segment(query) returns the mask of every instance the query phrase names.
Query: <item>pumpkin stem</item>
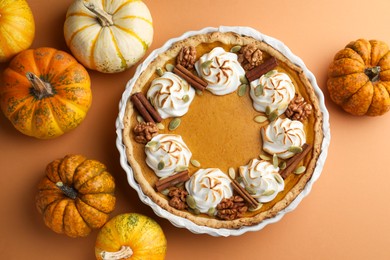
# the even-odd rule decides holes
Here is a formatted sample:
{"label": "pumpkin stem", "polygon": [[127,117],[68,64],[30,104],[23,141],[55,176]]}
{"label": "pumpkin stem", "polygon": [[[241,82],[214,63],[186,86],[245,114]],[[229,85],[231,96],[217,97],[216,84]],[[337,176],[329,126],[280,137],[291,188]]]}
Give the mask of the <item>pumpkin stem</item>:
{"label": "pumpkin stem", "polygon": [[39,99],[54,95],[53,90],[50,84],[45,82],[33,73],[31,72],[27,72],[26,75],[27,79],[31,82],[33,88],[33,92],[35,96]]}
{"label": "pumpkin stem", "polygon": [[103,260],[115,260],[126,259],[130,258],[133,254],[133,253],[132,249],[128,246],[122,246],[119,251],[113,252],[102,251],[101,253],[100,253]]}
{"label": "pumpkin stem", "polygon": [[379,66],[373,66],[375,67],[366,68],[364,72],[369,78],[371,82],[375,82],[379,80],[380,70],[381,72],[381,67]]}
{"label": "pumpkin stem", "polygon": [[109,14],[103,10],[97,7],[92,3],[84,1],[83,2],[83,3],[86,8],[97,16],[99,22],[103,27],[115,25],[112,19],[112,15]]}
{"label": "pumpkin stem", "polygon": [[72,199],[76,199],[78,194],[77,195],[77,191],[74,188],[64,185],[63,182],[57,182],[56,185],[66,196]]}

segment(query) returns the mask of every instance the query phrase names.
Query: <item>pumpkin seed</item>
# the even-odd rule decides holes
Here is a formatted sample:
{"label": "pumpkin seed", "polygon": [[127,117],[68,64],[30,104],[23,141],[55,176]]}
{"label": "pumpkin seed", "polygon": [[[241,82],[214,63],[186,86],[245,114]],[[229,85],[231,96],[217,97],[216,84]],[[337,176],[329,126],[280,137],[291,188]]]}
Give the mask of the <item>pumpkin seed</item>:
{"label": "pumpkin seed", "polygon": [[209,68],[213,62],[213,60],[208,60],[206,61],[201,64],[201,68],[204,69]]}
{"label": "pumpkin seed", "polygon": [[268,116],[268,120],[271,122],[275,120],[278,116],[278,111],[276,110],[272,111]]}
{"label": "pumpkin seed", "polygon": [[213,207],[209,208],[209,209],[207,214],[211,217],[213,217],[215,215],[216,209]]}
{"label": "pumpkin seed", "polygon": [[180,172],[184,171],[188,169],[188,166],[184,165],[178,165],[180,166],[176,166],[175,171],[176,172]]}
{"label": "pumpkin seed", "polygon": [[136,118],[138,123],[140,123],[144,122],[144,120],[142,116],[141,115],[137,115],[137,117]]}
{"label": "pumpkin seed", "polygon": [[192,209],[195,209],[196,207],[196,202],[194,198],[192,197],[194,196],[188,195],[186,197],[186,202],[188,206]]}
{"label": "pumpkin seed", "polygon": [[181,183],[177,183],[175,186],[176,188],[180,188],[184,186],[184,182],[179,182]]}
{"label": "pumpkin seed", "polygon": [[181,119],[179,118],[175,118],[171,120],[169,124],[168,129],[171,131],[175,130],[180,124],[181,123]]}
{"label": "pumpkin seed", "polygon": [[262,160],[269,161],[272,159],[268,156],[264,154],[260,154],[260,156],[259,156]]}
{"label": "pumpkin seed", "polygon": [[264,116],[260,115],[255,117],[254,116],[254,121],[257,123],[261,123],[265,122],[268,118]]}
{"label": "pumpkin seed", "polygon": [[267,106],[265,110],[265,114],[268,115],[271,113],[271,107],[269,106]]}
{"label": "pumpkin seed", "polygon": [[271,77],[277,73],[277,71],[276,70],[272,70],[268,72],[267,72],[264,76],[268,78]]}
{"label": "pumpkin seed", "polygon": [[278,158],[278,157],[275,153],[273,156],[273,164],[274,168],[278,168],[278,163],[279,165]]}
{"label": "pumpkin seed", "polygon": [[189,95],[184,95],[182,98],[183,102],[187,103],[187,101],[188,103],[190,99]]}
{"label": "pumpkin seed", "polygon": [[248,193],[252,195],[256,194],[256,190],[253,188],[249,186],[245,186],[245,189]]}
{"label": "pumpkin seed", "polygon": [[282,177],[278,174],[275,174],[275,180],[280,184],[282,184],[284,182]]}
{"label": "pumpkin seed", "polygon": [[240,97],[244,96],[247,90],[248,85],[246,84],[241,84],[238,89],[237,93],[239,97]]}
{"label": "pumpkin seed", "polygon": [[303,150],[301,147],[297,146],[290,146],[288,149],[288,151],[293,153],[296,154],[302,152]]}
{"label": "pumpkin seed", "polygon": [[161,67],[159,67],[156,69],[156,73],[161,77],[164,73]]}
{"label": "pumpkin seed", "polygon": [[287,165],[286,161],[284,161],[280,163],[279,167],[281,170],[285,169]]}
{"label": "pumpkin seed", "polygon": [[251,212],[253,212],[258,210],[264,205],[260,203],[259,204],[256,208],[251,207],[250,206],[248,210]]}
{"label": "pumpkin seed", "polygon": [[168,72],[172,72],[174,68],[174,65],[169,63],[167,64],[166,64],[165,68]]}
{"label": "pumpkin seed", "polygon": [[270,196],[274,194],[275,192],[275,190],[267,190],[263,192],[262,195],[263,196]]}
{"label": "pumpkin seed", "polygon": [[158,141],[150,141],[144,146],[147,148],[151,149],[152,151],[156,151],[159,147],[160,145]]}
{"label": "pumpkin seed", "polygon": [[160,123],[157,123],[156,125],[159,130],[161,130],[165,129],[165,128],[164,124]]}
{"label": "pumpkin seed", "polygon": [[230,49],[230,52],[235,53],[239,52],[241,50],[242,46],[238,45],[234,46]]}
{"label": "pumpkin seed", "polygon": [[248,86],[249,82],[245,75],[242,76],[240,76],[240,82],[243,84],[247,84]]}
{"label": "pumpkin seed", "polygon": [[306,167],[304,166],[299,166],[301,167],[296,168],[294,172],[296,174],[301,174],[306,171]]}
{"label": "pumpkin seed", "polygon": [[189,212],[193,213],[191,214],[199,215],[200,214],[200,210],[196,208],[194,209],[189,208],[189,210],[188,208]]}
{"label": "pumpkin seed", "polygon": [[200,162],[194,159],[191,159],[190,161],[193,166],[199,168],[201,166]]}
{"label": "pumpkin seed", "polygon": [[168,195],[170,190],[167,188],[168,189],[163,189],[165,190],[161,191],[161,195],[162,194],[166,196]]}
{"label": "pumpkin seed", "polygon": [[236,177],[236,173],[234,168],[230,167],[228,170],[229,177],[234,180]]}
{"label": "pumpkin seed", "polygon": [[196,93],[198,96],[202,96],[203,95],[203,91],[197,89],[196,92]]}
{"label": "pumpkin seed", "polygon": [[260,84],[256,86],[254,90],[254,93],[256,97],[258,97],[262,95],[263,95],[264,89],[264,85]]}
{"label": "pumpkin seed", "polygon": [[158,170],[160,170],[164,169],[165,165],[165,162],[164,161],[160,161],[157,166]]}

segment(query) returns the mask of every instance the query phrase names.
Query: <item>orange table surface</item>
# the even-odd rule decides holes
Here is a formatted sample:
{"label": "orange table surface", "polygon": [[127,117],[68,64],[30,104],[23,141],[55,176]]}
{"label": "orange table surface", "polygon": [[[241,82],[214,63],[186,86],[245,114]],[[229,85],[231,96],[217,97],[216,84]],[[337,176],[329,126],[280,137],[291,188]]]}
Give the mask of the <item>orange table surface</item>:
{"label": "orange table surface", "polygon": [[[265,34],[281,40],[297,55],[301,58],[317,78],[318,84],[325,94],[326,105],[330,113],[331,143],[323,172],[310,193],[293,212],[286,214],[278,223],[269,225],[257,232],[250,232],[237,237],[214,237],[194,234],[185,229],[176,228],[166,220],[158,217],[151,209],[140,201],[137,194],[127,183],[126,175],[119,162],[119,153],[116,147],[115,121],[118,113],[118,104],[127,82],[134,75],[135,67],[119,74],[105,74],[89,70],[92,82],[93,104],[85,120],[78,128],[58,138],[50,140],[40,140],[25,136],[18,132],[4,116],[0,114],[0,161],[1,169],[0,200],[0,259],[49,259],[94,259],[94,247],[97,231],[92,232],[88,237],[74,239],[54,233],[44,225],[42,216],[36,211],[34,198],[37,191],[37,184],[44,174],[44,169],[49,162],[70,153],[79,153],[104,162],[117,181],[117,206],[111,216],[127,212],[137,212],[152,217],[162,226],[168,241],[167,259],[390,259],[390,189],[388,185],[390,134],[390,113],[380,117],[354,117],[344,112],[330,100],[326,87],[327,69],[335,53],[351,41],[361,38],[382,40],[390,44],[390,0],[373,0],[364,2],[352,0],[322,0],[318,1],[302,0],[293,1],[281,0],[266,1],[208,0],[185,1],[179,0],[144,0],[152,13],[155,33],[153,43],[147,54],[159,47],[167,40],[189,31],[211,26],[229,25],[250,26]],[[28,0],[36,21],[36,33],[32,48],[47,46],[68,51],[63,35],[63,25],[67,8],[73,0]]]}

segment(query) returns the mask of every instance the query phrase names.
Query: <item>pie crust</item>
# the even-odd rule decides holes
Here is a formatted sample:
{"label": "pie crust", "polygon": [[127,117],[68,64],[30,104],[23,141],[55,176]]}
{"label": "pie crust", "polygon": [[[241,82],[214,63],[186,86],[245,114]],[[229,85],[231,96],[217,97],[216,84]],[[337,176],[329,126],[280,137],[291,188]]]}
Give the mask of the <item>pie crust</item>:
{"label": "pie crust", "polygon": [[[233,220],[222,220],[210,217],[204,214],[196,215],[186,210],[178,210],[170,206],[166,197],[156,191],[154,187],[157,177],[151,169],[145,164],[144,145],[135,142],[133,129],[137,123],[137,113],[129,99],[124,102],[125,109],[121,121],[122,139],[126,160],[131,166],[134,178],[143,194],[159,207],[180,218],[187,219],[196,225],[217,229],[239,229],[244,227],[257,225],[267,219],[272,218],[291,204],[302,191],[310,180],[316,168],[319,157],[324,149],[323,142],[324,137],[323,128],[323,109],[320,104],[316,92],[301,67],[295,64],[279,51],[264,41],[232,32],[222,32],[218,30],[213,32],[197,34],[175,42],[166,50],[155,57],[133,81],[131,93],[141,92],[146,93],[152,80],[157,77],[156,68],[164,68],[167,63],[175,64],[175,59],[182,47],[187,46],[196,46],[198,53],[197,58],[214,47],[220,46],[228,51],[233,46],[254,43],[265,55],[275,57],[279,63],[279,67],[291,77],[298,92],[312,105],[313,110],[309,118],[304,124],[308,135],[307,142],[313,145],[313,149],[303,161],[306,168],[306,172],[300,175],[290,174],[286,181],[285,191],[280,194],[268,205],[254,212],[249,212],[244,217]],[[200,115],[191,114],[182,116],[182,122],[189,121],[188,130],[184,123],[178,128],[179,134],[183,134],[183,138],[187,143],[195,158],[197,154],[203,158],[207,167],[211,167],[214,159],[216,166],[226,167],[222,171],[227,172],[226,166],[230,164],[234,168],[247,164],[252,157],[244,159],[238,158],[233,166],[231,162],[226,164],[221,160],[235,159],[240,152],[234,147],[243,147],[240,142],[252,142],[255,130],[248,131],[252,136],[240,138],[242,129],[234,124],[242,125],[242,120],[246,120],[248,128],[258,129],[258,137],[260,137],[260,126],[256,124],[250,116],[262,114],[253,109],[248,93],[246,103],[250,108],[248,113],[248,107],[243,108],[241,103],[233,101],[244,97],[238,97],[236,93],[217,97],[210,93],[204,93],[202,103],[192,103],[189,109],[199,112],[200,108],[210,104],[214,116],[221,114],[229,107],[242,112],[248,118],[235,120],[236,113],[232,113],[231,117],[222,119],[232,126],[233,131],[241,131],[232,135],[237,137],[226,143],[224,137],[221,146],[225,146],[225,156],[203,155],[197,151],[201,149],[206,154],[216,146],[207,148],[208,143],[218,144],[217,135],[210,134],[213,141],[193,139],[203,137],[209,133],[202,122],[209,120],[206,125],[212,129],[216,128],[221,134],[221,129],[227,129],[214,126],[212,116],[202,119]],[[253,142],[254,149],[249,149],[252,155],[257,148],[257,156],[262,154],[261,139],[258,143]],[[163,120],[164,127],[163,133],[173,133],[166,128],[170,118]],[[214,98],[218,99],[218,107],[212,106],[210,101],[206,101]],[[195,172],[197,168],[189,167],[190,174]],[[201,130],[199,135],[193,134],[198,132],[197,127]],[[215,120],[215,124],[219,124],[221,120]],[[227,99],[225,106],[223,99]],[[230,96],[233,100],[228,100]]]}

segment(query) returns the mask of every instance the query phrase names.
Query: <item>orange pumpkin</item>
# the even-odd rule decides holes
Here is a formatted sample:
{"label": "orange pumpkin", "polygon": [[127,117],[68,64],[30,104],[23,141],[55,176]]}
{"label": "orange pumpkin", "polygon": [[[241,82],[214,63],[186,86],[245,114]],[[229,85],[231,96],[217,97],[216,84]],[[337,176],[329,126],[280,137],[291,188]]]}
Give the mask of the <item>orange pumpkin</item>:
{"label": "orange pumpkin", "polygon": [[126,259],[138,260],[136,259],[160,260],[164,259],[166,254],[167,242],[161,227],[152,219],[146,216],[134,213],[128,213],[119,215],[108,221],[101,229],[98,234],[95,247],[95,255],[98,260],[109,259]]}
{"label": "orange pumpkin", "polygon": [[332,100],[350,114],[376,116],[381,115],[390,110],[390,53],[388,45],[381,41],[360,39],[350,43],[336,54],[329,68],[327,86]]}
{"label": "orange pumpkin", "polygon": [[38,186],[39,191],[36,197],[36,206],[39,212],[43,215],[45,224],[54,231],[61,234],[65,234],[71,237],[83,237],[88,235],[92,229],[97,229],[103,226],[109,220],[109,215],[114,209],[116,200],[114,195],[115,187],[114,179],[101,162],[94,160],[90,160],[81,155],[68,155],[63,158],[52,161],[46,168],[46,175],[41,181]]}
{"label": "orange pumpkin", "polygon": [[10,120],[16,129],[27,135],[43,139],[54,138],[77,127],[84,119],[91,104],[92,96],[90,85],[90,78],[85,68],[80,64],[68,53],[51,48],[39,48],[35,50],[26,50],[18,54],[11,62],[9,66],[3,73],[3,85],[0,89],[0,102],[1,108],[6,117]]}
{"label": "orange pumpkin", "polygon": [[5,62],[21,51],[29,48],[33,41],[35,33],[35,26],[33,14],[28,4],[25,0],[1,0],[0,5],[0,62]]}

